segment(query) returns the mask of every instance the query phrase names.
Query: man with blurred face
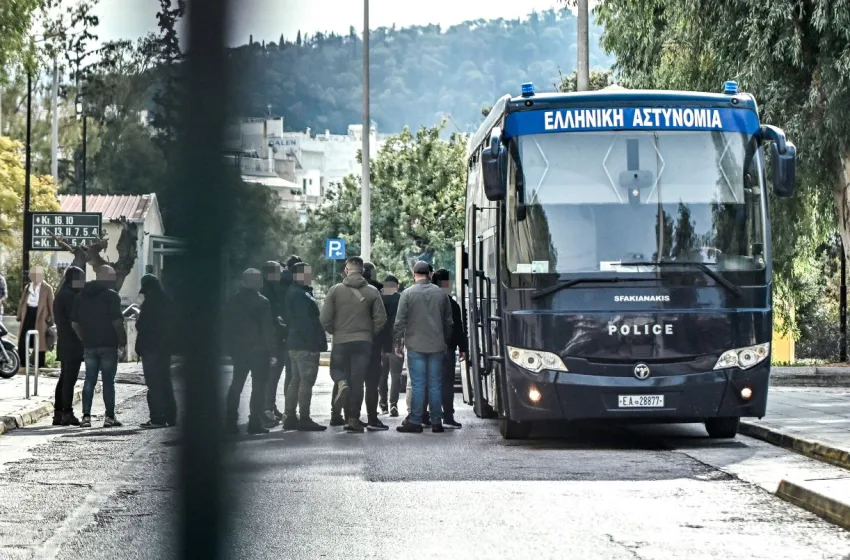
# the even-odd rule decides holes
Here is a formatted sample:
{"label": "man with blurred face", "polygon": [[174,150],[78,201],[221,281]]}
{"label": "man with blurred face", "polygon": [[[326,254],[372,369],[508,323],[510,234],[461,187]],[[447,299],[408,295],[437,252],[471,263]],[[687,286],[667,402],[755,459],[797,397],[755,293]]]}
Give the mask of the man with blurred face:
{"label": "man with blurred face", "polygon": [[442,268],[434,272],[432,279],[433,283],[441,288],[446,295],[451,306],[453,323],[450,340],[443,361],[441,373],[441,390],[443,413],[443,426],[450,429],[459,429],[463,426],[454,419],[454,401],[455,357],[457,353],[461,361],[466,360],[467,346],[466,330],[459,304],[451,296],[452,291],[449,270]]}
{"label": "man with blurred face", "polygon": [[276,361],[274,354],[277,349],[270,302],[259,292],[263,287],[263,278],[261,272],[255,269],[248,269],[243,274],[243,283],[238,293],[228,302],[225,317],[226,343],[233,361],[233,378],[227,395],[226,410],[226,431],[231,434],[237,434],[238,408],[241,394],[249,374],[252,378],[252,388],[248,429],[248,434],[263,434],[269,431],[263,426],[264,398],[269,369]]}
{"label": "man with blurred face", "polygon": [[344,407],[347,415],[346,432],[361,433],[365,430],[360,418],[360,412],[363,402],[366,371],[369,366],[373,339],[381,331],[386,321],[386,314],[379,292],[363,278],[364,261],[358,257],[351,257],[346,261],[344,281],[328,290],[320,315],[322,327],[334,337],[331,359],[331,375],[337,387],[337,393],[333,403],[333,413],[338,414]]}
{"label": "man with blurred face", "polygon": [[310,415],[313,386],[316,381],[319,367],[320,353],[327,350],[327,339],[321,323],[319,307],[313,296],[311,286],[312,270],[309,264],[301,262],[294,265],[292,270],[294,285],[288,289],[286,303],[287,323],[299,326],[290,330],[288,344],[292,374],[291,380],[286,389],[284,430],[323,431],[327,428],[313,421]]}
{"label": "man with blurred face", "polygon": [[104,427],[121,427],[115,416],[115,379],[118,361],[118,348],[126,344],[126,336],[120,304],[120,297],[112,287],[115,283],[116,273],[110,266],[103,266],[97,269],[96,280],[86,284],[81,293],[76,296],[72,312],[72,327],[83,344],[84,352],[84,361],[86,370],[83,394],[83,414],[82,427],[91,427],[91,408],[98,376],[102,375],[103,389],[103,397],[106,409]]}
{"label": "man with blurred face", "polygon": [[282,267],[277,261],[268,261],[263,266],[262,272],[263,278],[263,285],[261,293],[269,302],[272,315],[272,325],[275,335],[276,348],[272,356],[276,358],[275,364],[270,367],[265,396],[263,423],[266,428],[271,428],[277,425],[283,417],[276,405],[278,386],[287,356],[286,341],[286,326],[283,317],[283,300],[285,289],[281,286],[282,276]]}
{"label": "man with blurred face", "polygon": [[399,356],[394,352],[393,343],[393,329],[401,295],[398,291],[399,285],[398,278],[389,274],[383,281],[382,299],[387,313],[387,322],[378,340],[381,348],[381,375],[379,389],[380,405],[383,413],[388,413],[392,417],[399,417],[398,402],[400,390],[400,383],[404,360],[403,356]]}

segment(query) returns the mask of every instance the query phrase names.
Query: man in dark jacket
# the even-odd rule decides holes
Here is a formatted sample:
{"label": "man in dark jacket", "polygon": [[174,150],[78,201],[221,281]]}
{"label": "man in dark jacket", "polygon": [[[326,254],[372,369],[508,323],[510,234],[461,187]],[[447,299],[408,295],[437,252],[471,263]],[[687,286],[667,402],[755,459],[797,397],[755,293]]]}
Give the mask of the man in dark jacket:
{"label": "man in dark jacket", "polygon": [[[295,283],[287,292],[286,305],[286,323],[299,326],[289,332],[288,346],[292,371],[292,379],[286,390],[285,420],[284,430],[296,429],[300,431],[324,431],[326,427],[313,421],[310,416],[310,411],[313,387],[316,381],[319,367],[320,353],[327,350],[327,339],[319,318],[320,312],[310,287],[312,272],[310,265],[302,262],[294,265],[292,271]],[[296,407],[300,416],[296,417]]]}
{"label": "man in dark jacket", "polygon": [[239,433],[237,426],[239,400],[249,373],[252,377],[252,388],[248,429],[248,434],[258,434],[269,433],[262,423],[265,391],[270,366],[275,361],[274,354],[277,348],[273,326],[271,306],[268,300],[260,294],[263,280],[260,270],[248,269],[243,274],[243,284],[239,291],[228,303],[226,314],[226,322],[227,342],[233,362],[233,378],[227,395],[226,412],[226,431],[231,434]]}
{"label": "man in dark jacket", "polygon": [[[286,326],[283,317],[284,313],[283,304],[286,288],[283,282],[283,272],[279,263],[274,261],[268,261],[263,266],[262,272],[263,278],[263,287],[260,293],[270,302],[276,347],[273,355],[277,361],[270,368],[265,394],[263,422],[266,428],[274,427],[280,422],[283,416],[276,405],[279,381],[286,363],[287,354],[286,341]],[[291,284],[291,274],[288,273],[290,280]]]}
{"label": "man in dark jacket", "polygon": [[81,292],[85,285],[85,274],[83,270],[77,267],[71,266],[65,272],[61,287],[56,293],[54,300],[54,314],[57,331],[57,360],[61,362],[61,370],[55,393],[54,416],[53,425],[79,426],[80,422],[73,412],[73,403],[74,389],[78,379],[83,359],[83,347],[81,342],[72,327],[72,314],[75,297]]}
{"label": "man in dark jacket", "polygon": [[137,333],[135,351],[141,357],[145,382],[148,388],[147,399],[151,419],[140,426],[149,429],[177,426],[177,408],[171,376],[171,346],[174,340],[173,329],[175,319],[172,313],[172,302],[165,293],[158,278],[150,273],[142,276],[140,293],[144,298],[136,325]]}
{"label": "man in dark jacket", "polygon": [[[363,260],[358,257],[351,257],[346,260],[345,277],[342,283],[334,285],[327,293],[321,310],[320,317],[323,328],[334,336],[331,360],[331,375],[337,386],[337,396],[333,403],[332,414],[339,414],[340,409],[345,408],[347,416],[346,430],[353,433],[362,433],[365,429],[359,417],[363,401],[365,377],[368,369],[374,337],[382,331],[386,321],[386,314],[379,292],[363,278]],[[373,429],[387,429],[376,425]]]}
{"label": "man in dark jacket", "polygon": [[399,356],[394,352],[393,343],[393,328],[401,295],[398,291],[399,285],[398,278],[389,274],[383,281],[382,299],[387,313],[387,322],[378,340],[381,351],[381,374],[379,388],[380,406],[384,415],[389,410],[390,417],[398,417],[398,401],[400,390],[400,383],[404,360],[403,356]]}
{"label": "man in dark jacket", "polygon": [[438,270],[433,274],[432,281],[443,290],[451,305],[453,326],[449,343],[443,362],[441,374],[441,390],[443,414],[443,426],[452,429],[459,429],[463,426],[454,420],[454,391],[455,369],[456,364],[455,357],[457,353],[461,361],[466,360],[467,348],[467,339],[465,323],[460,306],[451,296],[450,272],[445,268]]}
{"label": "man in dark jacket", "polygon": [[120,305],[121,301],[117,292],[109,287],[115,286],[115,272],[110,266],[102,266],[97,271],[97,279],[86,284],[81,293],[76,296],[72,313],[72,327],[83,344],[86,371],[83,395],[83,414],[82,427],[91,427],[91,408],[98,376],[102,374],[103,394],[106,411],[104,427],[121,427],[115,416],[115,378],[117,371],[119,347],[126,345],[126,337]]}
{"label": "man in dark jacket", "polygon": [[[378,417],[379,389],[381,374],[381,366],[382,346],[381,341],[382,329],[381,333],[377,333],[372,344],[370,360],[365,379],[365,400],[367,416],[367,428],[374,430],[388,430],[387,426],[382,423]],[[377,281],[377,270],[374,264],[370,262],[365,262],[363,276],[366,281],[380,293],[383,289],[383,284]]]}

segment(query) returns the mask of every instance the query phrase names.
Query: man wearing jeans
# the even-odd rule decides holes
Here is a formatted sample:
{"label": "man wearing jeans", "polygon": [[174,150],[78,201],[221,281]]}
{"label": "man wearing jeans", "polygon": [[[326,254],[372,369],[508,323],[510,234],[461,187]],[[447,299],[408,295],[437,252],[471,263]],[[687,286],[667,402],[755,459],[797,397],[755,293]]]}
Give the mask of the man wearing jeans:
{"label": "man wearing jeans", "polygon": [[[344,272],[346,276],[342,283],[334,285],[327,293],[320,315],[320,320],[325,330],[334,336],[331,360],[331,376],[337,387],[337,393],[333,403],[332,415],[339,414],[340,409],[345,408],[347,417],[346,431],[353,433],[362,433],[365,429],[359,417],[364,397],[365,376],[370,363],[373,339],[385,325],[386,314],[381,297],[377,289],[369,285],[363,276],[364,260],[358,257],[351,257],[347,259]],[[389,429],[379,421],[367,426],[372,430],[384,430]]]}
{"label": "man wearing jeans", "polygon": [[110,266],[102,266],[97,271],[96,280],[86,284],[81,293],[76,296],[72,312],[72,327],[83,344],[86,371],[83,395],[83,418],[80,427],[91,427],[91,410],[98,374],[102,374],[103,388],[103,396],[106,410],[104,427],[121,427],[115,416],[115,379],[118,361],[118,349],[126,344],[126,337],[120,305],[120,296],[113,288],[115,281],[115,272]]}
{"label": "man wearing jeans", "polygon": [[[452,313],[449,300],[440,288],[431,283],[431,268],[428,263],[420,261],[415,264],[413,269],[415,284],[401,294],[394,329],[394,340],[399,341],[403,340],[408,352],[408,366],[412,394],[410,411],[407,419],[396,430],[406,433],[422,433],[421,423],[427,385],[432,432],[443,432],[441,394],[441,372],[452,331]],[[401,356],[400,344],[395,351]]]}
{"label": "man wearing jeans", "polygon": [[[317,378],[321,352],[327,350],[327,339],[319,318],[320,312],[310,287],[312,270],[309,264],[301,262],[294,265],[292,270],[294,285],[288,289],[285,304],[287,314],[284,318],[287,324],[298,326],[290,330],[288,342],[290,361],[292,372],[291,380],[285,391],[285,413],[284,430],[315,431],[324,431],[327,427],[312,421],[310,414],[313,387]],[[296,407],[300,415],[296,417]]]}

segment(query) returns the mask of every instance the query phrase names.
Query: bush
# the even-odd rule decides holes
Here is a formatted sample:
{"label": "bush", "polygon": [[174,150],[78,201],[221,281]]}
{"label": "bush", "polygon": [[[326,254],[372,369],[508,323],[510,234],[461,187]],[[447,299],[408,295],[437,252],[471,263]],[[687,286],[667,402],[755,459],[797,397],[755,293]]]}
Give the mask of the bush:
{"label": "bush", "polygon": [[833,363],[838,361],[840,357],[839,353],[840,341],[839,315],[835,306],[820,305],[799,319],[798,323],[800,330],[800,337],[796,346],[796,357],[800,360],[823,360]]}

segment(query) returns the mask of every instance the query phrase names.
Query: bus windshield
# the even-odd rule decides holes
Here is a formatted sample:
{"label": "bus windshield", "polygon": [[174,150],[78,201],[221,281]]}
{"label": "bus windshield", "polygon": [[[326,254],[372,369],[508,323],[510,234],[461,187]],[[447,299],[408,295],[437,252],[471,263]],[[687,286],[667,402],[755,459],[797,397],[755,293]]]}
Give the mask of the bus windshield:
{"label": "bus windshield", "polygon": [[710,131],[607,131],[537,134],[514,137],[510,141],[511,158],[507,257],[510,271],[517,274],[655,272],[656,266],[636,267],[622,264],[666,261],[701,262],[740,283],[765,280],[764,235],[763,164],[756,140],[747,133]]}

